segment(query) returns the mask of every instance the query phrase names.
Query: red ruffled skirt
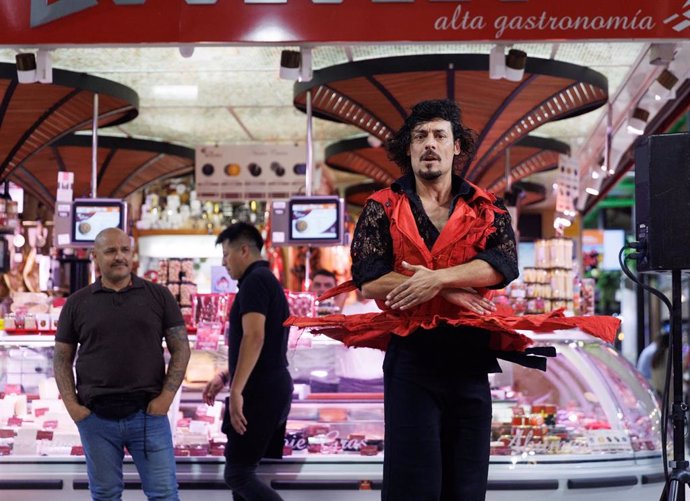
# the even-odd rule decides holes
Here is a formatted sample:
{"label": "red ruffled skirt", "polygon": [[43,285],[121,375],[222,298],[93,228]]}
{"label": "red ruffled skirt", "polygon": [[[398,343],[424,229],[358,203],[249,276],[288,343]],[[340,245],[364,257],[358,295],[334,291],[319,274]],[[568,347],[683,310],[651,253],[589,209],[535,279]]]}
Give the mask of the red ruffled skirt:
{"label": "red ruffled skirt", "polygon": [[[566,317],[561,309],[549,313],[518,316],[512,315],[508,308],[499,307],[498,311],[490,315],[482,315],[459,309],[442,314],[430,315],[420,315],[413,312],[396,310],[386,310],[379,313],[370,313],[350,315],[336,314],[316,318],[308,317],[289,317],[284,325],[302,328],[309,328],[312,332],[322,334],[351,346],[375,348],[385,350],[392,335],[406,336],[419,329],[429,330],[443,323],[459,327],[464,326],[483,329],[491,333],[490,346],[491,350],[523,352],[534,342],[531,338],[516,331],[525,330],[537,333],[544,333],[559,330],[575,328],[612,344],[620,325],[620,319],[607,316]],[[462,335],[462,329],[458,329],[458,335]]]}

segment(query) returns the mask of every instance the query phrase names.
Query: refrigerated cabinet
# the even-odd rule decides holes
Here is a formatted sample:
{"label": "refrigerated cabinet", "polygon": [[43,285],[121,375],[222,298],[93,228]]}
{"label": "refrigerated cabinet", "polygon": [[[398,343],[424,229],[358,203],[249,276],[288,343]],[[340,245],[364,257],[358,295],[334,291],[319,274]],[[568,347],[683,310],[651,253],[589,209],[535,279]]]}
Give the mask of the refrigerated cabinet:
{"label": "refrigerated cabinet", "polygon": [[[488,501],[531,499],[536,495],[566,495],[571,498],[595,501],[624,496],[630,501],[654,499],[663,486],[660,432],[660,414],[656,399],[643,377],[615,349],[576,330],[534,335],[537,343],[556,346],[558,357],[549,360],[546,374],[504,362],[503,373],[490,376],[494,403]],[[377,392],[338,394],[336,380],[328,393],[309,391],[325,387],[308,380],[297,388],[289,418],[284,459],[263,461],[259,475],[278,489],[286,500],[323,499],[326,494],[331,501],[379,499],[385,449],[382,399]],[[52,339],[47,336],[4,336],[0,337],[0,496],[6,499],[74,499],[88,496],[84,461],[73,429],[51,399]],[[199,375],[205,372],[196,366],[197,376],[187,379],[171,417],[175,432],[178,477],[182,499],[226,500],[228,495],[222,481],[224,437],[219,431],[222,396],[213,408],[201,403]],[[333,361],[344,352],[341,346],[323,338],[306,335],[289,354],[294,374],[306,373],[298,367],[303,360],[311,360],[308,374],[331,374]],[[144,499],[133,464],[126,459],[125,470],[126,500]],[[224,364],[223,354],[214,353],[202,363]],[[299,350],[312,350],[316,357],[302,357]]]}

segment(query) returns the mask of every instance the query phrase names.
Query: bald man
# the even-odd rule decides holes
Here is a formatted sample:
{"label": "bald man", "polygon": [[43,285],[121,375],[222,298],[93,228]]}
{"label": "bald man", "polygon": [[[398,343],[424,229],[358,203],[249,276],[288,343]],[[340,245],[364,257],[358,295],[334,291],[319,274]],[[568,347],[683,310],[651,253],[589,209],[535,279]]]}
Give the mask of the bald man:
{"label": "bald man", "polygon": [[[91,495],[94,500],[120,500],[123,488],[122,464],[125,448],[131,454],[141,479],[143,490],[149,500],[177,501],[178,497],[172,438],[167,412],[184,377],[190,353],[185,324],[176,301],[167,288],[142,279],[132,274],[132,250],[129,236],[118,228],[107,228],[96,236],[92,257],[101,275],[97,281],[70,296],[61,312],[55,344],[54,369],[57,384],[68,413],[77,425],[85,454]],[[163,347],[163,339],[171,356],[166,371]],[[76,385],[73,373],[73,365],[77,352]]]}

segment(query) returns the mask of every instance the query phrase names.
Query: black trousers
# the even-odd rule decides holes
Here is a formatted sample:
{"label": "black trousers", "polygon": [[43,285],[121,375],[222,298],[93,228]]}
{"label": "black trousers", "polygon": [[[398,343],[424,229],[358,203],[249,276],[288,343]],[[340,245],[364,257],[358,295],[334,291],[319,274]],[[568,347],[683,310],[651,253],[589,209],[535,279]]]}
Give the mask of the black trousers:
{"label": "black trousers", "polygon": [[229,437],[225,452],[226,460],[224,475],[225,481],[233,492],[233,500],[238,501],[279,501],[283,499],[270,487],[257,478],[256,471],[261,458],[282,458],[286,423],[292,398],[293,384],[289,372],[285,370],[267,375],[260,380],[252,377],[243,392],[244,402],[243,412],[247,421],[247,429],[244,435],[238,435],[229,423],[229,416],[225,416],[223,430]]}
{"label": "black trousers", "polygon": [[491,399],[487,372],[464,371],[443,352],[433,358],[433,349],[416,350],[414,344],[398,338],[389,346],[384,363],[385,448],[382,501],[484,501],[487,485],[491,420]]}

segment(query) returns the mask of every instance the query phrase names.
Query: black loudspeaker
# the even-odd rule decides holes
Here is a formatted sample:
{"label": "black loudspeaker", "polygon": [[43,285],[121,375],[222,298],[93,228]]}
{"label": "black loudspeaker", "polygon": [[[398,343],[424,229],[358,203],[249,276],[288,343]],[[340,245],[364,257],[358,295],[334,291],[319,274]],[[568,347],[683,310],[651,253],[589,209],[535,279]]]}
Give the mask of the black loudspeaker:
{"label": "black loudspeaker", "polygon": [[673,134],[655,135],[643,138],[635,151],[635,224],[637,241],[646,243],[646,252],[638,261],[637,271],[690,270],[690,133]]}

